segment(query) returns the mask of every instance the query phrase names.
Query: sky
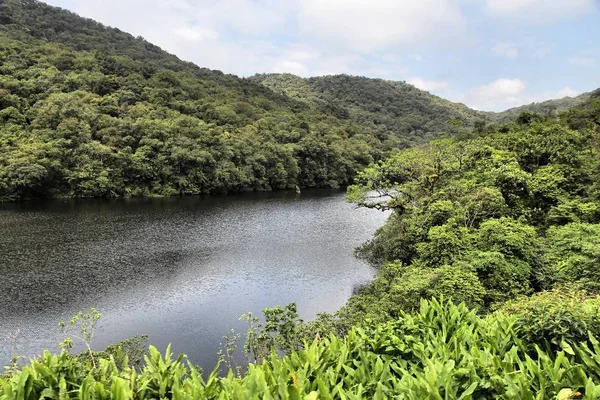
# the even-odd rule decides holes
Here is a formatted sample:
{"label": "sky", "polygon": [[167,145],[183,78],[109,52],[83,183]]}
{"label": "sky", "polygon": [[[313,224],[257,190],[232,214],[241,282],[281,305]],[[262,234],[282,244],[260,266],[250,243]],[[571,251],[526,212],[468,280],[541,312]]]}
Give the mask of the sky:
{"label": "sky", "polygon": [[340,74],[347,74],[407,82],[437,95],[481,110],[498,111],[524,104],[583,93],[600,87],[600,0],[45,0],[50,3],[145,39],[182,59],[202,66],[241,76],[250,76],[256,73],[292,73],[303,77]]}

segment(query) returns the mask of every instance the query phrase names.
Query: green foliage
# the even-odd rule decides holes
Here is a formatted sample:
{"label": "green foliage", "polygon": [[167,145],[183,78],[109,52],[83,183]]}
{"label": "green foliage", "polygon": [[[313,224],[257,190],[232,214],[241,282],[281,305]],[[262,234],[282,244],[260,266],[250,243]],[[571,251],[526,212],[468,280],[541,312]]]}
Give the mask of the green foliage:
{"label": "green foliage", "polygon": [[259,362],[269,357],[273,350],[280,352],[289,353],[302,347],[306,331],[303,320],[299,318],[295,302],[291,303],[283,307],[279,306],[264,309],[263,314],[265,321],[264,326],[259,319],[250,313],[246,315],[243,315],[239,318],[248,322],[248,329],[246,334],[245,351],[250,361]]}
{"label": "green foliage", "polygon": [[250,364],[247,373],[238,377],[232,372],[220,378],[216,370],[204,377],[181,356],[174,359],[168,347],[164,357],[151,346],[143,366],[137,369],[116,361],[114,357],[99,360],[99,366],[84,365],[65,354],[53,355],[46,351],[39,360],[34,360],[0,382],[0,400],[51,398],[124,399],[164,398],[181,399],[414,399],[508,399],[573,398],[594,399],[600,396],[600,345],[593,335],[589,335],[589,343],[577,344],[565,339],[562,350],[549,352],[518,335],[517,316],[500,313],[483,318],[463,305],[433,301],[422,301],[416,313],[401,313],[396,320],[375,326],[353,329],[342,339],[332,336],[307,344],[304,350],[294,351],[282,359],[274,352],[260,364]]}
{"label": "green foliage", "polygon": [[[304,79],[289,75],[261,75],[245,79],[202,68],[182,61],[144,40],[35,0],[2,0],[0,17],[0,139],[0,201],[58,197],[117,197],[155,195],[177,195],[287,189],[299,187],[339,187],[349,185],[360,170],[396,151],[443,135],[471,136],[469,128],[477,123],[474,136],[494,131],[494,114],[482,113],[432,95],[405,83],[341,75]],[[520,195],[527,177],[511,167],[497,172],[503,195]],[[440,164],[420,165],[417,153],[407,164],[405,173],[426,173],[433,191]],[[590,114],[575,113],[565,117],[571,127],[589,127]],[[535,186],[553,197],[558,193],[547,185],[561,186],[560,178],[553,185],[548,171]],[[540,120],[547,120],[552,113],[546,113]],[[532,119],[522,126],[535,126]],[[436,150],[445,157],[443,146]],[[477,217],[482,210],[470,210]],[[557,206],[554,199],[546,207]],[[570,177],[568,169],[561,176]]]}
{"label": "green foliage", "polygon": [[516,335],[526,342],[538,345],[550,352],[558,351],[562,349],[574,356],[574,351],[567,345],[571,343],[587,343],[589,336],[598,337],[600,333],[600,297],[590,297],[579,289],[566,287],[555,290],[539,293],[527,298],[522,298],[508,302],[498,312],[513,315],[517,317],[514,327]]}
{"label": "green foliage", "polygon": [[561,112],[584,104],[592,97],[592,93],[585,93],[575,97],[565,97],[561,99],[550,100],[512,108],[502,112],[491,115],[491,119],[498,123],[508,123],[516,120],[526,124],[536,121],[542,121],[554,117]]}
{"label": "green foliage", "polygon": [[352,326],[363,325],[365,320],[375,323],[379,323],[395,319],[405,311],[413,311],[419,308],[420,300],[435,298],[442,296],[456,303],[463,302],[474,308],[483,306],[483,300],[486,292],[475,273],[467,268],[455,268],[447,265],[440,268],[427,268],[412,266],[405,266],[400,263],[391,263],[385,265],[378,273],[374,281],[363,288],[349,300],[347,305],[334,315],[338,320],[337,333],[342,334]]}
{"label": "green foliage", "polygon": [[205,69],[183,62],[143,40],[36,1],[4,0],[1,5],[12,14],[0,27],[0,143],[4,151],[0,155],[0,201],[55,197],[109,197],[237,192],[253,190],[293,189],[299,187],[337,187],[349,184],[357,172],[382,156],[386,146],[375,130],[336,117],[305,104],[277,94],[250,80]]}
{"label": "green foliage", "polygon": [[556,279],[563,282],[578,281],[587,292],[600,293],[600,224],[571,223],[564,226],[554,226],[549,229],[547,235],[548,249],[548,262],[556,275]]}
{"label": "green foliage", "polygon": [[[437,140],[416,148],[402,151],[361,171],[348,191],[348,200],[360,206],[394,211],[386,224],[376,232],[374,238],[358,249],[358,254],[373,264],[382,268],[378,277],[349,302],[348,306],[337,314],[343,320],[358,321],[365,315],[382,315],[383,320],[401,310],[413,310],[420,298],[439,295],[430,276],[447,275],[450,269],[461,275],[467,271],[476,276],[475,283],[469,283],[474,295],[469,300],[456,284],[457,300],[482,305],[481,311],[493,310],[508,300],[567,283],[576,283],[591,293],[598,293],[600,263],[599,220],[600,200],[597,189],[597,174],[600,169],[600,159],[597,145],[598,127],[596,123],[598,103],[592,102],[578,110],[569,111],[558,118],[534,118],[529,114],[500,131],[469,139]],[[399,278],[388,273],[390,269],[397,272],[396,261],[403,264]]]}
{"label": "green foliage", "polygon": [[473,126],[475,121],[487,118],[487,114],[470,109],[464,105],[447,101],[404,82],[398,82],[343,75],[315,77],[305,79],[289,74],[260,74],[249,78],[277,92],[315,107],[319,110],[342,119],[349,119],[374,132],[378,137],[383,138],[387,147],[392,148],[413,145],[446,133],[458,133],[463,131],[465,126]]}

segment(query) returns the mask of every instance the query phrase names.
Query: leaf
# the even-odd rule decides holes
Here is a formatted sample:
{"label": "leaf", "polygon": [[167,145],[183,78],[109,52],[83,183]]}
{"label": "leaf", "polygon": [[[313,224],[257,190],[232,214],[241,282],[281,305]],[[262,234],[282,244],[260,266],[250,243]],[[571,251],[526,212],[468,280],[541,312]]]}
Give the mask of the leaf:
{"label": "leaf", "polygon": [[575,355],[575,353],[572,347],[563,339],[560,344],[561,347],[563,351],[564,351],[568,354],[573,355]]}

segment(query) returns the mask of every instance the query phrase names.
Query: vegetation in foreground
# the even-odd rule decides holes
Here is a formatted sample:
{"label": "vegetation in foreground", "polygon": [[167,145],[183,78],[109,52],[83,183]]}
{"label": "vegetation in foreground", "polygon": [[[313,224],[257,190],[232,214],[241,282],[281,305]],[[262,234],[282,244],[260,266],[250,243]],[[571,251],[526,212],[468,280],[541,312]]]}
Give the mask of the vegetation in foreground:
{"label": "vegetation in foreground", "polygon": [[[403,399],[595,399],[600,397],[600,347],[597,330],[581,339],[579,329],[564,323],[556,314],[538,320],[542,328],[549,328],[547,336],[531,336],[527,330],[528,318],[538,318],[539,301],[510,312],[499,312],[482,318],[463,304],[457,305],[449,301],[423,300],[415,313],[401,313],[397,319],[371,327],[353,328],[343,339],[333,335],[307,343],[304,350],[293,351],[283,359],[274,352],[260,364],[251,364],[246,374],[237,377],[232,371],[225,377],[219,377],[216,369],[206,378],[182,356],[174,359],[168,349],[164,356],[151,346],[142,368],[131,367],[123,353],[97,359],[95,365],[64,352],[56,356],[48,352],[0,381],[0,399],[165,399]],[[585,313],[598,313],[598,299],[564,299],[560,294],[549,300],[555,309],[560,308],[568,316],[575,309]],[[560,338],[560,349],[556,349],[553,341]],[[566,332],[555,329],[559,324],[566,328]]]}

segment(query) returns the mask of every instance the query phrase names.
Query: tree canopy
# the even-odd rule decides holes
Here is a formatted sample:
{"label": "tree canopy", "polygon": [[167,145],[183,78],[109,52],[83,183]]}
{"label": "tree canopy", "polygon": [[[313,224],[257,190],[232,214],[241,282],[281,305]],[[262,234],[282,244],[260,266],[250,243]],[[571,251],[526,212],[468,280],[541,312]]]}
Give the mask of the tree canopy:
{"label": "tree canopy", "polygon": [[365,313],[379,320],[392,318],[402,310],[415,309],[421,297],[430,298],[441,294],[486,310],[493,310],[510,299],[571,284],[589,293],[598,294],[598,272],[600,268],[597,238],[600,227],[600,149],[598,145],[600,136],[600,99],[581,107],[572,109],[555,118],[526,114],[500,130],[482,135],[475,134],[470,138],[436,140],[425,145],[402,151],[389,158],[373,164],[358,174],[355,184],[349,187],[348,199],[360,206],[394,211],[391,217],[372,239],[358,250],[358,254],[382,269],[376,279],[351,299],[344,313],[364,317]]}

